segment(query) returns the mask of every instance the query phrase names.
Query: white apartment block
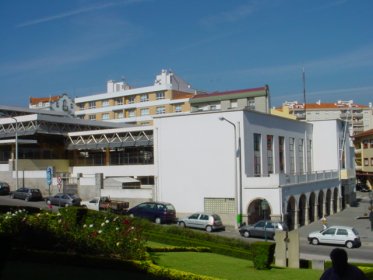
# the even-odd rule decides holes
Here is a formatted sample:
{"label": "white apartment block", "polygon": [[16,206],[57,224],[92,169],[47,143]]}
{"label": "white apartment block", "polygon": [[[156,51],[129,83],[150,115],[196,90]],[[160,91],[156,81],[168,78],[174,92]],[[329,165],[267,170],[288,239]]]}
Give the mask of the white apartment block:
{"label": "white apartment block", "polygon": [[190,111],[189,99],[197,93],[192,89],[189,84],[169,70],[162,70],[161,74],[157,75],[153,85],[145,87],[133,88],[123,81],[119,82],[111,81],[107,81],[107,89],[106,93],[98,94],[75,98],[75,103],[78,109],[75,114],[78,118],[90,120],[98,120],[134,124],[147,125],[151,124],[154,116],[166,114],[174,114]]}

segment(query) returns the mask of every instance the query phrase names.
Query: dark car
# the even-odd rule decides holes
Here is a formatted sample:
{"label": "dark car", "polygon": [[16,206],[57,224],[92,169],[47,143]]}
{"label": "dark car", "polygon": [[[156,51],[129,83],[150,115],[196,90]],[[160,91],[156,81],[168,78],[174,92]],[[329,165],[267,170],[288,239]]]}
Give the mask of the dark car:
{"label": "dark car", "polygon": [[164,202],[144,202],[128,210],[127,214],[131,216],[139,217],[141,218],[145,218],[158,224],[165,223],[171,223],[176,222],[176,212],[174,207],[172,204]]}
{"label": "dark car", "polygon": [[0,182],[0,195],[9,195],[10,193],[10,187],[8,183],[1,181]]}
{"label": "dark car", "polygon": [[30,188],[22,187],[11,193],[11,198],[16,199],[22,199],[26,201],[30,201],[32,200],[39,201],[44,199],[40,190],[36,188]]}
{"label": "dark car", "polygon": [[274,239],[275,231],[278,230],[282,230],[286,232],[287,228],[286,224],[278,222],[274,222],[269,220],[261,220],[252,225],[245,225],[241,227],[240,227],[239,231],[241,235],[248,238],[249,237],[259,237],[271,239]]}
{"label": "dark car", "polygon": [[57,195],[51,196],[46,199],[47,204],[48,204],[65,207],[63,206],[80,206],[81,200],[82,199],[75,194],[62,193],[58,193]]}

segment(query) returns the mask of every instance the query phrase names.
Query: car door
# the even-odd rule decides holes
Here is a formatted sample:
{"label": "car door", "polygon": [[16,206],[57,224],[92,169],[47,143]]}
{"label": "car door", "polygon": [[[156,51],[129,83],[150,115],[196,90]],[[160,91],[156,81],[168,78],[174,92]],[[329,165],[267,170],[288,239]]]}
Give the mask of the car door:
{"label": "car door", "polygon": [[336,228],[332,227],[334,228],[329,228],[323,231],[320,237],[320,243],[333,244],[335,244],[335,238]]}
{"label": "car door", "polygon": [[198,228],[205,229],[209,222],[209,215],[205,214],[201,214],[199,217],[198,222]]}
{"label": "car door", "polygon": [[261,221],[257,222],[254,226],[252,230],[251,235],[260,237],[264,237],[265,221]]}
{"label": "car door", "polygon": [[198,226],[198,221],[200,214],[196,213],[194,213],[185,220],[186,226],[189,227],[197,228]]}
{"label": "car door", "polygon": [[344,245],[345,243],[348,239],[348,231],[347,229],[339,228],[338,227],[335,237],[335,244],[337,244]]}

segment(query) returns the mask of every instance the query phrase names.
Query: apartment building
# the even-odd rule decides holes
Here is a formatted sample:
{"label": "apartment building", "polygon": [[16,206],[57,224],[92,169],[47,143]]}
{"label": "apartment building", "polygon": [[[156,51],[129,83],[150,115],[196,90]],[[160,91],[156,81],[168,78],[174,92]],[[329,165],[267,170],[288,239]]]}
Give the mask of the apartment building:
{"label": "apartment building", "polygon": [[285,117],[289,116],[299,120],[306,120],[308,121],[319,120],[342,119],[348,122],[350,126],[349,131],[350,136],[352,136],[362,132],[373,128],[373,110],[371,102],[368,106],[353,103],[353,100],[345,101],[340,100],[334,103],[322,103],[320,100],[315,103],[307,103],[306,105],[297,101],[283,103],[281,107],[272,109],[270,113]]}
{"label": "apartment building", "polygon": [[354,140],[355,146],[356,170],[356,174],[357,178],[360,182],[365,183],[372,189],[373,187],[373,129],[372,129],[356,135]]}
{"label": "apartment building", "polygon": [[29,100],[29,108],[32,109],[55,111],[64,112],[70,115],[74,115],[75,109],[75,105],[74,100],[65,93],[62,93],[64,94],[45,97],[30,97]]}
{"label": "apartment building", "polygon": [[205,111],[227,110],[232,109],[240,109],[247,108],[251,110],[254,110],[265,113],[270,113],[270,94],[268,85],[264,85],[266,86],[255,88],[245,89],[228,91],[220,92],[204,93],[195,95],[194,97],[190,99],[191,108],[192,112]]}
{"label": "apartment building", "polygon": [[79,119],[119,122],[142,125],[151,125],[154,116],[158,115],[179,113],[184,112],[190,112],[190,106],[189,99],[193,97],[196,93],[189,84],[169,70],[163,70],[157,75],[153,85],[145,87],[134,88],[123,81],[107,81],[107,93],[98,94],[75,98],[75,103],[77,107],[75,114]]}

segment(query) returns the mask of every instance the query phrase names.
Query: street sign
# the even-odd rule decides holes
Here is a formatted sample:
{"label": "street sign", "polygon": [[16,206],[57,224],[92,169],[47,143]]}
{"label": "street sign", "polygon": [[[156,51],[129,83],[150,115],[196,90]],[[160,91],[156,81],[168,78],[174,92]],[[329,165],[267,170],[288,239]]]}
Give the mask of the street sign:
{"label": "street sign", "polygon": [[49,167],[51,166],[47,167],[46,172],[46,176],[47,184],[50,185],[52,184],[53,172],[53,167]]}

